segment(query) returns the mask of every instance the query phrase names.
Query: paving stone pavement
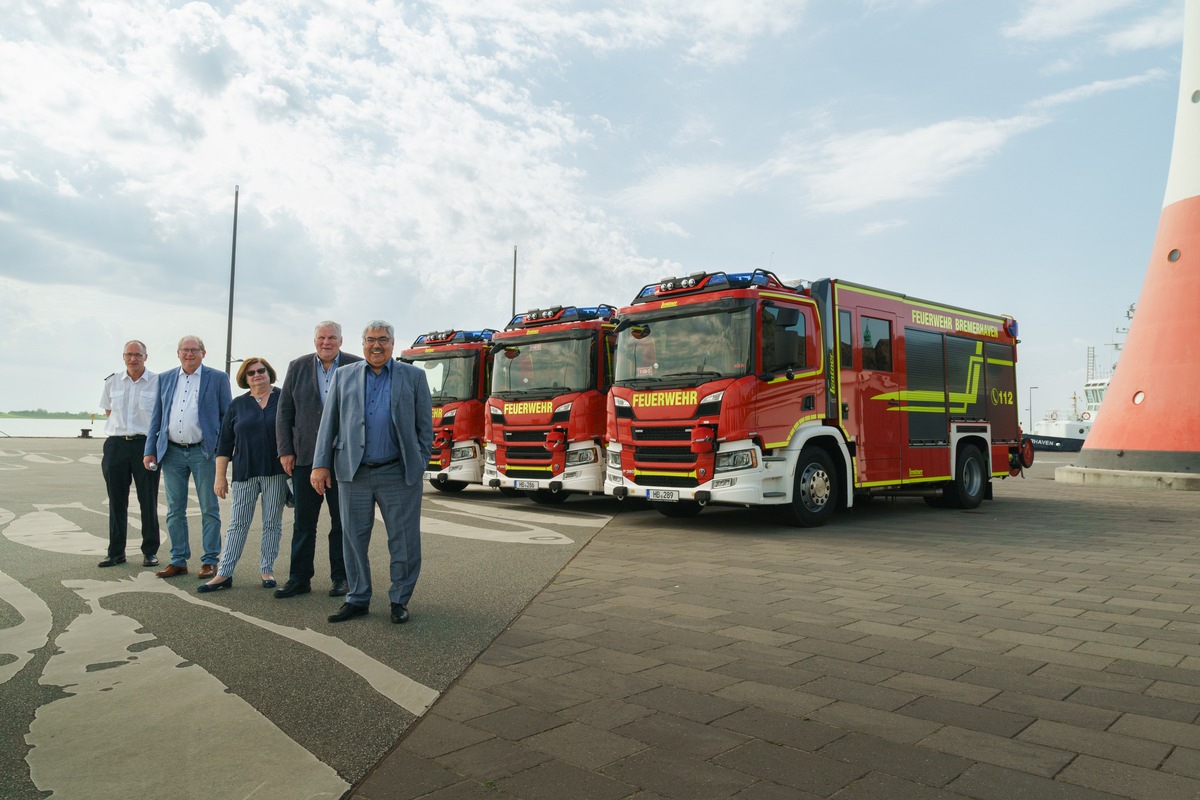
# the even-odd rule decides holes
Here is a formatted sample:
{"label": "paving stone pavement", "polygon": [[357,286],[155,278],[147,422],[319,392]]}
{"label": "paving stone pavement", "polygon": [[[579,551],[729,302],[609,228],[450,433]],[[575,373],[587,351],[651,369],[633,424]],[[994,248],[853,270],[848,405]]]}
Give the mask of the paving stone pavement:
{"label": "paving stone pavement", "polygon": [[1200,517],[1200,494],[1056,484],[1050,462],[995,486],[996,499],[971,512],[930,509],[919,499],[877,500],[816,530],[786,529],[761,510],[709,509],[693,520],[668,520],[649,510],[623,512],[567,565],[351,793],[358,800],[497,798],[547,799],[770,798],[1044,800],[1200,798]]}

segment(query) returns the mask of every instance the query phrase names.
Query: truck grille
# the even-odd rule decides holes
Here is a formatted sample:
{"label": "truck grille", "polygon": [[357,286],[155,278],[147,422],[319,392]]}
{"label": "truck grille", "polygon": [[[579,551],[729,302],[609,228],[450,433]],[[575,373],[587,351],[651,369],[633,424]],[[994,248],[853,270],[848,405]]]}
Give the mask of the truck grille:
{"label": "truck grille", "polygon": [[533,460],[544,462],[549,462],[551,459],[551,453],[541,446],[535,447],[509,447],[505,449],[506,459],[510,461],[514,459]]}
{"label": "truck grille", "polygon": [[632,432],[634,441],[691,441],[692,427],[634,427]]}
{"label": "truck grille", "polygon": [[545,440],[546,432],[543,430],[506,430],[504,433],[504,440],[506,443],[513,442],[535,442],[540,443]]}
{"label": "truck grille", "polygon": [[548,471],[543,469],[524,469],[512,467],[508,467],[505,472],[506,477],[513,479],[545,479],[553,476]]}
{"label": "truck grille", "polygon": [[675,447],[638,446],[634,451],[635,462],[640,464],[655,463],[694,464],[697,456],[691,452],[690,448]]}

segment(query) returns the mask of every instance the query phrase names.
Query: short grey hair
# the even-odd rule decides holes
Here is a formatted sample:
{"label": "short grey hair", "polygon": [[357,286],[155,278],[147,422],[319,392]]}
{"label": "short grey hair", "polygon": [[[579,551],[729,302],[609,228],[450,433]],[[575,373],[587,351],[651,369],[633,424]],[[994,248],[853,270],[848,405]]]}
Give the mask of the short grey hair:
{"label": "short grey hair", "polygon": [[129,340],[124,344],[123,349],[127,349],[131,344],[135,344],[141,347],[142,353],[144,355],[148,355],[148,349],[145,344],[145,343],[140,340],[135,339]]}
{"label": "short grey hair", "polygon": [[381,320],[372,320],[365,325],[363,332],[363,338],[365,339],[369,331],[381,329],[385,329],[390,339],[395,339],[394,327],[388,322]]}
{"label": "short grey hair", "polygon": [[201,351],[207,351],[203,341],[199,336],[193,335],[186,335],[181,337],[177,345],[177,349],[181,348],[184,341],[188,339],[194,339],[197,343]]}
{"label": "short grey hair", "polygon": [[330,320],[325,320],[316,324],[314,331],[314,335],[318,335],[321,328],[333,328],[339,337],[343,336],[342,326],[337,322]]}

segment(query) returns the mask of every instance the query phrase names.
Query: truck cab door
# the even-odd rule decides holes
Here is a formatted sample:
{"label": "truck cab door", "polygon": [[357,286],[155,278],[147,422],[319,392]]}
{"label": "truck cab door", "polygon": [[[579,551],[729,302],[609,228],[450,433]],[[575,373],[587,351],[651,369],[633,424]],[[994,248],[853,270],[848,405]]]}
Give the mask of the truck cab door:
{"label": "truck cab door", "polygon": [[862,366],[855,377],[857,403],[860,422],[857,441],[858,483],[862,485],[899,483],[902,478],[902,457],[905,432],[905,416],[899,396],[904,387],[897,359],[899,350],[894,339],[895,325],[891,314],[860,307],[856,316],[855,343]]}
{"label": "truck cab door", "polygon": [[760,362],[756,426],[766,448],[784,447],[796,429],[797,423],[809,419],[815,420],[824,416],[824,386],[821,375],[821,352],[816,325],[815,306],[774,303],[761,308]]}

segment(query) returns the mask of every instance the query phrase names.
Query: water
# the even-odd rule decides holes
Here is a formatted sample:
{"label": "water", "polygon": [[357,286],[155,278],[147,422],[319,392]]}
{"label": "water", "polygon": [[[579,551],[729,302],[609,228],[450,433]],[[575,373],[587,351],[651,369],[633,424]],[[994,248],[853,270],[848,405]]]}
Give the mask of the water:
{"label": "water", "polygon": [[92,437],[102,437],[106,418],[101,414],[92,419],[55,419],[0,417],[0,440],[9,437],[75,438],[80,436],[81,429],[88,428]]}

